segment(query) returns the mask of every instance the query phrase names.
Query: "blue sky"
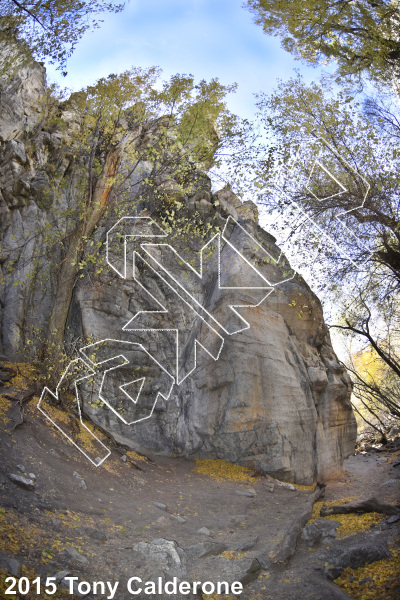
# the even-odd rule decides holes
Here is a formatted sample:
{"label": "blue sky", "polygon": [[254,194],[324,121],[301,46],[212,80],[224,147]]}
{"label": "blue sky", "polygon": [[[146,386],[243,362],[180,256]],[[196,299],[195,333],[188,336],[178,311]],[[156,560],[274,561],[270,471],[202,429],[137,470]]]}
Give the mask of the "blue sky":
{"label": "blue sky", "polygon": [[49,79],[56,79],[62,87],[66,86],[75,91],[111,73],[119,73],[132,66],[148,67],[153,66],[162,67],[164,79],[177,73],[194,75],[196,80],[217,78],[224,84],[238,83],[238,90],[227,98],[228,107],[232,112],[251,120],[255,112],[254,92],[270,92],[276,87],[278,78],[286,80],[292,76],[295,68],[300,70],[307,82],[319,77],[322,69],[307,67],[282,49],[278,38],[266,36],[260,26],[254,24],[252,14],[241,6],[245,0],[130,0],[123,11],[117,14],[105,13],[103,23],[99,29],[88,32],[80,42],[68,63],[68,75],[65,79],[52,66],[48,67]]}
{"label": "blue sky", "polygon": [[[86,33],[68,63],[68,75],[65,79],[52,66],[47,67],[50,80],[56,79],[61,86],[77,90],[111,73],[119,73],[132,66],[148,67],[161,66],[165,80],[175,73],[192,74],[198,80],[217,77],[223,84],[238,83],[238,88],[235,94],[230,95],[227,102],[229,109],[242,117],[253,119],[255,110],[254,93],[262,91],[269,93],[276,87],[277,79],[288,80],[294,73],[294,68],[299,69],[307,83],[319,77],[323,69],[308,68],[281,48],[279,39],[265,35],[261,27],[254,24],[252,14],[241,6],[245,0],[130,0],[124,11],[118,14],[105,14],[101,29]],[[284,248],[294,263],[296,263],[289,248]],[[269,219],[264,215],[262,221],[266,225]]]}
{"label": "blue sky", "polygon": [[254,92],[273,90],[278,78],[288,79],[295,67],[300,68],[307,81],[317,78],[319,70],[308,68],[296,61],[280,47],[279,39],[266,36],[260,27],[253,23],[252,15],[242,7],[243,0],[130,0],[122,14],[104,14],[104,22],[100,29],[87,33],[81,41],[68,64],[68,76],[64,78],[52,67],[47,68],[51,80],[57,79],[61,85],[77,90],[110,73],[118,73],[132,66],[161,66],[165,78],[176,73],[193,74],[197,80],[217,77],[224,84],[236,82],[239,86],[237,92],[229,98],[228,105],[230,110],[244,117],[251,118],[254,111]]}

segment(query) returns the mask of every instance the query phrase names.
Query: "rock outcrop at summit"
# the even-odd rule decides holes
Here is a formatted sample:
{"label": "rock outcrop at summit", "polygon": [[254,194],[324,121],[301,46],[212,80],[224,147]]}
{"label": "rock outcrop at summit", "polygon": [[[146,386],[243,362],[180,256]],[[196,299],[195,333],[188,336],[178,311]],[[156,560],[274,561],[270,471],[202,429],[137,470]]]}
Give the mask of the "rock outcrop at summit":
{"label": "rock outcrop at summit", "polygon": [[[136,259],[137,278],[121,278],[106,263],[105,235],[115,223],[105,218],[95,233],[95,241],[102,241],[100,273],[87,266],[77,280],[67,322],[67,341],[80,341],[80,346],[106,339],[139,344],[176,380],[168,400],[158,399],[152,417],[128,426],[119,416],[132,408],[132,402],[118,387],[133,380],[127,368],[109,377],[107,393],[114,410],[98,398],[99,388],[83,393],[83,412],[121,443],[146,454],[162,453],[188,457],[219,458],[260,469],[279,478],[305,484],[339,475],[344,458],[354,451],[356,425],[350,402],[351,380],[333,351],[320,302],[302,278],[292,273],[275,240],[258,225],[257,207],[251,202],[242,202],[228,189],[213,193],[208,175],[197,172],[191,193],[178,198],[174,194],[175,182],[166,176],[160,181],[169,202],[161,209],[156,205],[143,203],[129,216],[150,217],[170,233],[163,243],[170,243],[182,258],[177,262],[172,254],[159,247]],[[54,272],[62,257],[62,248],[49,253],[46,229],[64,201],[52,197],[47,168],[51,162],[60,179],[68,177],[68,163],[57,163],[57,149],[62,142],[62,132],[41,130],[40,113],[35,107],[44,93],[44,70],[38,66],[1,90],[3,106],[17,108],[2,111],[0,127],[0,178],[2,191],[0,201],[2,251],[1,330],[1,351],[13,358],[24,358],[25,343],[35,330],[34,346],[40,347],[40,332],[44,332],[54,298]],[[271,292],[257,307],[237,309],[250,326],[239,332],[240,316],[231,311],[229,304],[256,304],[251,286],[229,293],[219,287],[216,258],[217,242],[204,254],[209,266],[203,278],[193,275],[184,261],[199,269],[199,252],[213,235],[219,235],[221,270],[226,287],[236,287],[243,276],[245,262],[274,286]],[[201,308],[195,313],[169,283],[160,277],[159,263],[185,281],[192,276],[192,295]],[[140,328],[126,326],[138,312],[153,310],[156,303],[169,307],[169,314],[141,315]],[[26,126],[36,127],[34,151],[25,141]],[[178,351],[174,331],[153,331],[154,329],[177,329],[180,335]],[[179,211],[179,220],[170,220],[172,210]],[[143,357],[136,354],[137,365],[143,366]],[[159,377],[150,367],[148,379]],[[196,339],[209,349],[209,354],[198,346]],[[37,269],[37,257],[41,258],[42,269]],[[210,355],[220,350],[217,361]],[[225,330],[214,323],[225,323]],[[118,398],[119,408],[112,405]],[[185,230],[178,223],[188,224]]]}

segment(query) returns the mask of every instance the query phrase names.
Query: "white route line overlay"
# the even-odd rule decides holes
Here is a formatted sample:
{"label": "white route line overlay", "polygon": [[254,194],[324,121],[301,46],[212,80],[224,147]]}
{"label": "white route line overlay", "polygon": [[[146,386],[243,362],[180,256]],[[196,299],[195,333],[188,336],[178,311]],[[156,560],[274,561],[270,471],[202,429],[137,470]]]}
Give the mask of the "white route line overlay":
{"label": "white route line overlay", "polygon": [[[111,453],[111,450],[105,446],[97,436],[83,423],[78,389],[77,384],[83,380],[93,376],[95,372],[83,359],[79,358],[70,362],[62,375],[54,393],[46,386],[43,390],[37,406],[39,410],[71,443],[96,467],[100,466],[108,457]],[[41,406],[45,396],[48,393],[57,400],[59,399],[58,391],[65,377],[71,366],[78,363],[83,364],[91,373],[74,381],[75,391],[78,408],[78,412],[81,425],[92,435],[107,452],[106,456],[99,461],[95,461],[69,436],[63,430]]]}
{"label": "white route line overlay", "polygon": [[[250,324],[235,308],[254,308],[258,306],[275,290],[275,286],[283,282],[293,279],[293,275],[273,284],[254,267],[237,249],[226,237],[226,230],[230,222],[241,229],[250,239],[272,259],[276,261],[260,244],[256,239],[252,236],[240,225],[229,216],[222,233],[222,238],[247,264],[266,284],[265,286],[229,287],[221,285],[221,234],[217,234],[200,249],[200,271],[198,271],[185,261],[170,244],[140,244],[141,248],[146,252],[147,256],[159,266],[191,300],[198,307],[227,335],[232,335],[250,329]],[[166,246],[191,270],[199,277],[203,278],[203,256],[205,249],[217,239],[218,249],[218,283],[219,289],[256,289],[269,291],[255,304],[229,304],[228,306],[245,325],[240,329],[230,332],[209,312],[204,308],[194,296],[189,293],[186,289],[163,264],[148,252],[147,247],[157,247]],[[162,310],[138,311],[123,328],[124,331],[151,331],[155,332],[168,331],[174,332],[176,337],[176,382],[179,386],[197,367],[197,346],[201,347],[214,361],[218,360],[224,344],[224,339],[205,319],[161,274],[157,273],[149,263],[134,250],[133,254],[132,275],[137,281],[135,263],[135,256],[139,257],[147,266],[153,272],[190,308],[196,312],[198,316],[221,340],[221,346],[216,356],[211,353],[196,338],[194,352],[194,367],[183,378],[179,378],[179,330],[174,328],[158,329],[154,328],[138,329],[129,327],[139,314],[150,313],[168,313],[168,311],[142,284],[138,284],[157,304],[161,306]],[[126,251],[126,239],[136,236],[128,233],[124,238],[124,257],[125,261],[123,274],[110,262],[108,252],[107,259],[111,267],[122,277],[127,278]],[[142,217],[122,217],[114,227],[122,223],[131,220],[135,223]],[[281,259],[282,252],[276,263]]]}
{"label": "white route line overlay", "polygon": [[139,314],[154,313],[166,314],[169,312],[141,283],[137,282],[140,287],[159,305],[161,306],[162,310],[142,310],[137,312],[122,328],[125,331],[151,331],[155,332],[168,331],[176,333],[176,383],[179,385],[194,371],[197,366],[197,346],[200,346],[214,361],[218,360],[224,344],[224,339],[214,328],[210,326],[200,314],[173,288],[169,282],[153,269],[153,267],[136,252],[132,253],[139,257],[146,264],[148,268],[156,274],[169,288],[173,290],[180,299],[195,313],[216,336],[220,338],[221,344],[218,352],[216,356],[210,353],[208,349],[204,346],[196,338],[194,341],[194,349],[195,357],[193,369],[182,379],[179,379],[179,330],[176,328],[165,328],[161,329],[151,328],[143,328],[137,329],[128,327]]}
{"label": "white route line overlay", "polygon": [[[81,358],[77,358],[70,362],[62,375],[54,393],[46,386],[43,390],[37,406],[40,412],[96,467],[100,466],[111,454],[111,450],[83,423],[80,398],[77,384],[96,375],[96,370]],[[47,393],[57,400],[59,399],[58,391],[68,372],[74,364],[80,364],[85,366],[91,373],[75,380],[74,383],[76,398],[80,423],[89,433],[107,452],[105,456],[99,461],[95,461],[54,421],[41,405]],[[121,340],[117,340],[106,338],[105,339],[90,345],[83,347],[80,351],[91,364],[95,367],[105,363],[112,359],[121,357],[125,362],[104,372],[100,391],[103,385],[107,372],[131,362],[122,354],[117,355],[95,364],[84,352],[87,349],[105,342],[112,342],[121,343]],[[174,383],[174,379],[165,369],[141,344],[127,341],[126,344],[131,344],[141,349],[173,380],[167,395],[158,392],[151,411],[149,415],[131,423],[136,423],[151,417],[154,411],[155,406],[160,395],[167,401],[170,397]],[[99,396],[111,411],[127,425],[132,424],[126,422],[120,414],[99,394]],[[135,401],[123,388],[133,382],[133,381],[118,387],[127,395],[135,405],[139,399],[140,393],[144,384],[144,380]]]}
{"label": "white route line overlay", "polygon": [[[260,305],[274,290],[276,286],[284,282],[293,279],[295,275],[289,277],[285,277],[278,282],[272,283],[253,266],[229,240],[226,236],[226,229],[230,223],[242,230],[252,241],[259,248],[270,258],[277,264],[278,264],[282,256],[282,250],[278,259],[274,259],[261,245],[260,243],[239,224],[229,216],[227,220],[222,234],[217,234],[204,245],[199,252],[200,258],[200,270],[198,271],[185,261],[173,247],[169,244],[157,244],[145,243],[139,244],[150,259],[156,263],[184,292],[191,300],[196,305],[212,319],[218,326],[222,330],[228,335],[232,335],[251,328],[247,320],[234,309],[238,308],[253,308]],[[206,249],[214,240],[217,240],[218,248],[218,283],[219,289],[231,290],[247,289],[268,290],[268,293],[256,304],[248,304],[228,305],[237,316],[245,323],[245,327],[239,330],[232,332],[228,332],[218,320],[202,306],[198,300],[190,294],[187,290],[164,265],[155,258],[146,248],[167,246],[189,270],[193,271],[201,280],[203,277],[203,255]],[[253,272],[267,284],[260,286],[226,287],[221,285],[221,236],[225,243],[229,245],[247,264]],[[125,261],[123,274],[120,273],[115,266],[109,260],[108,250],[107,252],[107,263],[122,277],[127,278],[126,251],[126,238],[136,236],[133,234],[128,234],[124,236],[124,243],[125,249],[124,253]],[[156,273],[169,287],[173,289],[178,296],[187,304],[189,304],[184,299],[160,274]],[[130,220],[136,221],[142,217],[122,217],[114,227],[123,221]],[[135,260],[133,260],[133,278],[137,280],[135,265]],[[135,251],[132,257],[141,256]],[[141,259],[155,272],[143,258]],[[160,312],[158,311],[140,311],[143,312]],[[123,329],[127,329],[125,325]]]}
{"label": "white route line overlay", "polygon": [[[106,241],[106,259],[109,266],[120,276],[126,280],[127,258],[126,254],[127,252],[127,237],[166,237],[169,235],[150,217],[123,217],[107,232]],[[109,259],[109,253],[110,235],[120,224],[122,221],[131,220],[134,221],[134,224],[145,224],[146,220],[149,226],[155,226],[162,233],[150,233],[128,234],[124,235],[123,248],[124,269],[122,273],[113,265]]]}
{"label": "white route line overlay", "polygon": [[[46,386],[43,390],[37,406],[40,411],[94,466],[98,467],[107,459],[111,452],[91,430],[83,423],[80,398],[77,384],[96,375],[95,367],[106,363],[113,359],[120,358],[125,362],[104,371],[99,392],[99,397],[106,406],[120,419],[127,425],[132,425],[152,417],[159,395],[167,401],[170,397],[175,380],[157,360],[154,356],[138,343],[106,338],[98,342],[83,347],[80,351],[93,367],[84,360],[80,358],[71,361],[62,375],[54,393]],[[229,216],[227,220],[222,234],[217,234],[200,249],[200,272],[196,271],[190,264],[183,260],[173,247],[168,244],[144,244],[140,245],[150,259],[154,261],[185,293],[203,311],[229,336],[251,328],[249,323],[235,308],[253,308],[260,305],[274,290],[276,286],[283,282],[293,279],[294,275],[272,284],[243,256],[225,236],[226,229],[229,221],[239,228],[278,265],[282,255],[282,250],[278,259],[274,259],[259,243],[255,238]],[[102,394],[105,379],[108,373],[130,362],[122,353],[95,364],[85,352],[89,349],[109,341],[117,343],[131,344],[140,348],[173,380],[166,396],[159,391],[149,415],[136,421],[128,422],[114,409]],[[198,301],[176,280],[172,274],[147,251],[145,247],[168,246],[185,264],[189,268],[201,278],[203,277],[203,252],[216,238],[218,246],[218,281],[219,289],[264,289],[269,291],[257,304],[227,305],[245,324],[243,328],[234,332],[228,332],[211,313],[204,309]],[[89,375],[81,377],[74,381],[75,392],[80,423],[90,434],[107,452],[105,457],[100,460],[95,461],[69,436],[62,429],[41,406],[47,393],[51,394],[55,399],[59,400],[59,389],[66,375],[72,366],[78,363],[82,364],[90,371]],[[110,267],[121,277],[127,279],[127,238],[136,237],[165,237],[169,235],[150,217],[123,217],[107,232],[106,259]],[[134,250],[132,257],[133,276],[136,280],[135,261],[135,256],[139,257],[167,286],[175,292],[178,296],[205,324],[222,341],[218,352],[215,356],[195,338],[194,343],[194,368],[183,378],[179,380],[179,329],[128,329],[128,325],[141,313],[168,313],[167,309],[141,284],[137,282],[139,286],[161,306],[163,310],[139,311],[122,329],[126,331],[168,331],[175,332],[176,338],[176,382],[179,386],[197,367],[197,347],[200,346],[214,361],[218,360],[224,344],[224,339],[185,298],[184,299],[172,285],[151,267],[149,263]],[[267,285],[266,286],[232,287],[221,286],[221,237],[249,266]],[[123,242],[123,272],[119,271],[111,262],[109,258],[109,245],[111,232],[117,228],[120,223],[128,220],[155,227],[162,233],[153,233],[125,234]],[[136,406],[146,378],[139,378],[118,387]],[[134,400],[124,388],[138,381],[143,381]]]}
{"label": "white route line overlay", "polygon": [[[119,368],[124,365],[131,363],[122,353],[112,357],[112,359],[118,358],[122,358],[125,362],[105,370],[103,374],[101,385],[99,391],[99,397],[110,410],[127,425],[132,425],[147,419],[151,417],[154,411],[155,406],[160,395],[165,401],[169,400],[175,380],[157,360],[140,344],[135,342],[123,341],[124,344],[130,344],[144,351],[160,368],[160,369],[172,379],[171,385],[167,395],[158,392],[149,415],[140,419],[131,422],[127,422],[110,404],[102,395],[102,391],[107,373]],[[146,378],[142,377],[118,386],[121,391],[136,405],[139,399]],[[93,365],[97,367],[110,361],[110,357],[95,364],[86,353],[88,349],[96,347],[105,342],[114,342],[121,345],[121,340],[107,338],[100,341],[81,348],[80,351]],[[124,388],[139,380],[142,380],[142,384],[136,398],[134,400]]]}
{"label": "white route line overlay", "polygon": [[[347,191],[347,188],[317,159],[315,159],[307,182],[306,189],[320,202],[340,195]],[[323,169],[326,174],[342,188],[342,191],[327,197],[321,199],[314,194],[308,186],[313,172],[316,165]],[[369,251],[369,255],[361,265],[357,265],[353,260],[336,242],[296,201],[292,199],[279,183],[278,188],[296,209],[300,212],[314,225],[321,235],[329,241],[343,257],[350,261],[358,271],[367,261],[373,253]],[[346,211],[342,211],[333,217],[339,221],[339,222],[349,233],[352,237],[356,237],[354,233],[340,218],[342,216],[364,207],[365,202],[371,187],[368,181],[346,161],[346,159],[337,152],[323,137],[319,137],[317,141],[321,140],[335,156],[344,162],[355,175],[361,179],[366,186],[367,190],[364,195],[362,203],[358,206]],[[307,146],[308,141],[301,143],[292,162],[292,166],[282,166],[280,170],[282,175],[285,168],[289,176],[295,165],[302,149]],[[368,251],[370,250],[361,242],[359,243]]]}
{"label": "white route line overlay", "polygon": [[[200,260],[200,272],[197,271],[176,252],[173,247],[168,244],[163,245],[172,250],[180,260],[184,262],[192,271],[202,279],[203,277],[203,250],[217,238],[218,250],[218,283],[219,289],[231,290],[244,289],[268,290],[268,292],[257,304],[239,305],[228,304],[228,306],[245,324],[244,328],[231,332],[227,331],[225,327],[208,311],[204,308],[198,300],[186,290],[184,286],[152,255],[147,250],[148,247],[159,247],[163,244],[143,244],[141,246],[146,253],[185,293],[207,316],[213,320],[225,334],[232,335],[250,328],[250,324],[246,320],[235,308],[253,308],[259,305],[264,300],[274,291],[273,286],[262,275],[257,272],[267,284],[267,286],[231,287],[227,287],[221,286],[220,253],[221,240],[218,233],[201,249]],[[175,288],[175,293],[188,304]],[[242,255],[240,256],[247,262],[249,262]],[[199,314],[200,318],[205,319]],[[227,242],[232,248],[233,246]]]}

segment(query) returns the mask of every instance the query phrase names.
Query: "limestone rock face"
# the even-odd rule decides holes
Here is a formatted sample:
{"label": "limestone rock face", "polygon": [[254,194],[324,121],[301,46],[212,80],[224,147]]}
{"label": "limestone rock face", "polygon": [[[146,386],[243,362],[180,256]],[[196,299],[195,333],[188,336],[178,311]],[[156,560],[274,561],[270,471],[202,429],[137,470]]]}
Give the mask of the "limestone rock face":
{"label": "limestone rock face", "polygon": [[[40,123],[41,115],[41,103],[46,93],[46,75],[44,67],[36,63],[32,68],[21,68],[16,76],[10,81],[0,81],[0,286],[0,318],[1,326],[0,349],[11,358],[23,358],[22,349],[26,346],[28,337],[30,342],[50,311],[53,286],[50,275],[61,255],[56,251],[52,256],[47,254],[46,227],[56,217],[48,211],[50,190],[46,169],[50,156],[60,143],[60,135],[39,131],[36,136],[34,149],[29,151],[23,140],[27,133]],[[34,279],[39,264],[34,260],[41,256],[41,278]]]}
{"label": "limestone rock face", "polygon": [[[83,393],[84,412],[122,443],[138,451],[192,457],[220,458],[263,470],[282,479],[306,484],[340,474],[343,460],[354,451],[356,427],[350,403],[351,381],[334,354],[319,300],[301,278],[291,272],[274,239],[259,226],[257,207],[251,202],[242,203],[228,188],[214,193],[208,176],[198,172],[192,194],[174,196],[179,184],[165,177],[159,184],[171,205],[182,205],[180,214],[190,225],[188,234],[173,229],[167,240],[181,257],[178,261],[164,248],[153,248],[151,255],[141,252],[136,264],[138,278],[120,278],[106,263],[105,246],[101,255],[103,270],[99,274],[87,267],[77,280],[67,322],[67,337],[80,347],[92,341],[114,340],[115,349],[122,343],[140,345],[128,355],[147,371],[146,382],[153,382],[153,391],[160,391],[165,382],[157,379],[161,367],[164,379],[176,380],[168,400],[158,397],[152,416],[129,426],[120,417],[133,410],[143,418],[152,404],[151,391],[135,404],[118,387],[136,380],[127,366],[108,377],[107,397],[114,410],[98,399],[99,388]],[[49,172],[66,182],[70,163],[57,157],[63,134],[41,130],[37,101],[45,92],[43,70],[39,65],[3,88],[0,128],[0,223],[2,287],[0,301],[1,335],[0,352],[23,360],[28,338],[38,349],[54,299],[55,272],[62,259],[62,247],[49,250],[46,230],[74,197],[73,181],[59,188],[70,190],[70,196],[61,193],[54,199],[49,182]],[[254,308],[242,308],[260,298],[252,288],[252,267],[271,284],[268,297]],[[227,233],[205,251],[203,277],[193,274],[183,260],[199,270],[199,252],[208,240],[223,230]],[[165,224],[165,214],[142,202],[133,216],[152,214],[156,222]],[[160,264],[192,291],[190,299],[164,276]],[[103,241],[113,222],[102,221],[94,241]],[[31,128],[36,124],[34,145],[25,142],[26,121]],[[146,313],[158,303],[168,307],[168,312]],[[249,274],[250,279],[242,289],[235,289]],[[221,267],[221,286],[218,277],[218,255]],[[235,314],[229,304],[242,306]],[[134,325],[126,326],[142,310]],[[138,182],[132,181],[133,195]],[[178,351],[175,330],[179,332]],[[145,365],[151,356],[152,366]]]}
{"label": "limestone rock face", "polygon": [[37,63],[32,67],[26,67],[19,69],[18,75],[9,82],[4,82],[0,83],[0,113],[1,117],[0,122],[0,141],[12,140],[25,129],[33,125],[38,121],[40,112],[40,102],[43,98],[45,89],[46,77],[46,72],[44,67]]}
{"label": "limestone rock face", "polygon": [[[337,476],[341,471],[343,459],[354,451],[356,427],[349,399],[351,391],[350,379],[334,354],[319,302],[302,278],[296,276],[280,285],[257,307],[238,309],[250,326],[235,335],[226,335],[217,361],[203,351],[198,352],[196,369],[179,385],[175,385],[169,401],[157,404],[152,417],[132,426],[124,425],[117,415],[104,412],[103,408],[86,403],[85,409],[92,419],[111,432],[117,440],[143,453],[165,453],[193,457],[220,458],[260,469],[283,479],[308,484],[315,480]],[[146,304],[140,304],[136,282],[111,277],[97,288],[84,279],[79,285],[76,298],[84,332],[90,332],[97,339],[124,339],[140,343],[164,365],[175,365],[175,339],[150,331],[120,331],[138,310],[146,310]],[[141,321],[143,327],[178,327],[180,334],[179,362],[193,364],[193,336],[205,340],[204,323],[191,320],[176,300],[176,311],[157,323]],[[229,296],[222,295],[215,272],[211,272],[196,292],[199,303],[228,327],[236,325],[234,313],[229,317]],[[279,257],[280,253],[272,238],[254,220],[246,219],[234,228],[231,238],[235,240],[235,246],[245,252],[249,232],[274,256]],[[164,306],[171,290],[160,284],[155,273],[142,271],[140,281]],[[238,274],[244,265],[227,242],[221,250],[221,268],[227,267],[228,277]],[[261,262],[256,267],[270,282],[278,281],[289,268]],[[233,299],[240,305],[251,303],[251,292],[244,290]],[[218,215],[223,220],[230,209],[236,216],[238,208],[229,203]],[[246,256],[252,264],[257,264],[257,252],[250,248]],[[116,377],[112,394],[117,395],[117,386],[124,382]],[[173,271],[175,265],[165,257],[167,269]],[[231,192],[230,199],[239,202]]]}

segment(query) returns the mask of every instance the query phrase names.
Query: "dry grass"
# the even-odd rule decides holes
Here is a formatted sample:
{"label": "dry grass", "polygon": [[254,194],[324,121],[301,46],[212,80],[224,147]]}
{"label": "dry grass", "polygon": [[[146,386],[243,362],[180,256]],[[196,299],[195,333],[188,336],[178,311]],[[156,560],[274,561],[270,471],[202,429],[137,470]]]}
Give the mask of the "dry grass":
{"label": "dry grass", "polygon": [[220,554],[221,557],[231,560],[238,560],[244,557],[245,553],[240,551],[225,551]]}
{"label": "dry grass", "polygon": [[392,550],[392,558],[375,562],[356,569],[346,568],[340,577],[334,581],[356,600],[397,600],[399,597],[400,575],[400,548]]}
{"label": "dry grass", "polygon": [[0,395],[0,421],[4,423],[4,424],[8,424],[10,420],[7,416],[12,404],[12,402],[6,398],[4,396]]}
{"label": "dry grass", "polygon": [[146,457],[139,454],[133,450],[130,450],[126,452],[127,456],[136,462],[137,461],[141,461],[148,462],[148,460]]}
{"label": "dry grass", "polygon": [[296,489],[300,491],[303,491],[310,492],[314,491],[316,487],[316,483],[315,483],[311,485],[306,486],[308,485],[293,484]]}
{"label": "dry grass", "polygon": [[[106,435],[90,421],[85,419],[83,420],[84,426],[76,417],[75,420],[76,429],[72,429],[71,424],[71,419],[68,412],[62,408],[51,405],[46,403],[42,408],[52,420],[58,426],[81,448],[90,456],[95,459],[99,453],[99,447],[98,442],[92,437],[91,433],[108,448],[110,442]],[[118,468],[116,468],[115,462],[111,458],[102,463],[106,470],[115,474],[119,474]],[[38,398],[35,396],[35,401],[30,405],[29,410],[37,413],[37,406]],[[54,435],[60,435],[49,420],[45,418],[44,423],[54,430]],[[105,452],[101,447],[100,452]],[[79,460],[82,458],[79,455]]]}
{"label": "dry grass", "polygon": [[17,516],[10,512],[0,507],[0,551],[2,551],[14,555],[18,555],[22,550],[35,547],[36,543],[36,539],[39,533],[39,528],[31,526],[28,520],[24,517],[20,515]]}
{"label": "dry grass", "polygon": [[59,518],[65,526],[65,531],[61,533],[55,533],[47,529],[46,522],[33,525],[25,516],[12,513],[0,507],[0,551],[3,551],[9,555],[17,556],[21,554],[29,553],[30,557],[36,558],[43,564],[47,564],[57,554],[61,553],[67,546],[72,545],[80,552],[83,552],[82,547],[87,542],[82,538],[69,537],[69,532],[83,522],[86,526],[94,524],[91,518],[82,517],[78,514],[67,511],[66,514],[54,513],[48,513],[46,519],[55,518]]}
{"label": "dry grass", "polygon": [[325,517],[320,517],[320,511],[323,505],[330,506],[334,506],[354,501],[355,497],[347,497],[339,500],[327,501],[322,500],[315,503],[313,509],[312,517],[309,522],[310,523],[318,519],[323,518],[327,520],[333,520],[341,523],[341,527],[337,529],[338,539],[344,539],[350,535],[368,530],[373,525],[378,524],[381,520],[385,518],[384,515],[376,513],[354,514],[342,514],[332,515]]}
{"label": "dry grass", "polygon": [[253,484],[257,481],[250,476],[251,470],[245,467],[244,467],[230,463],[221,459],[195,459],[196,466],[193,471],[201,475],[205,475],[213,478],[217,481],[230,480],[240,482],[252,482]]}

